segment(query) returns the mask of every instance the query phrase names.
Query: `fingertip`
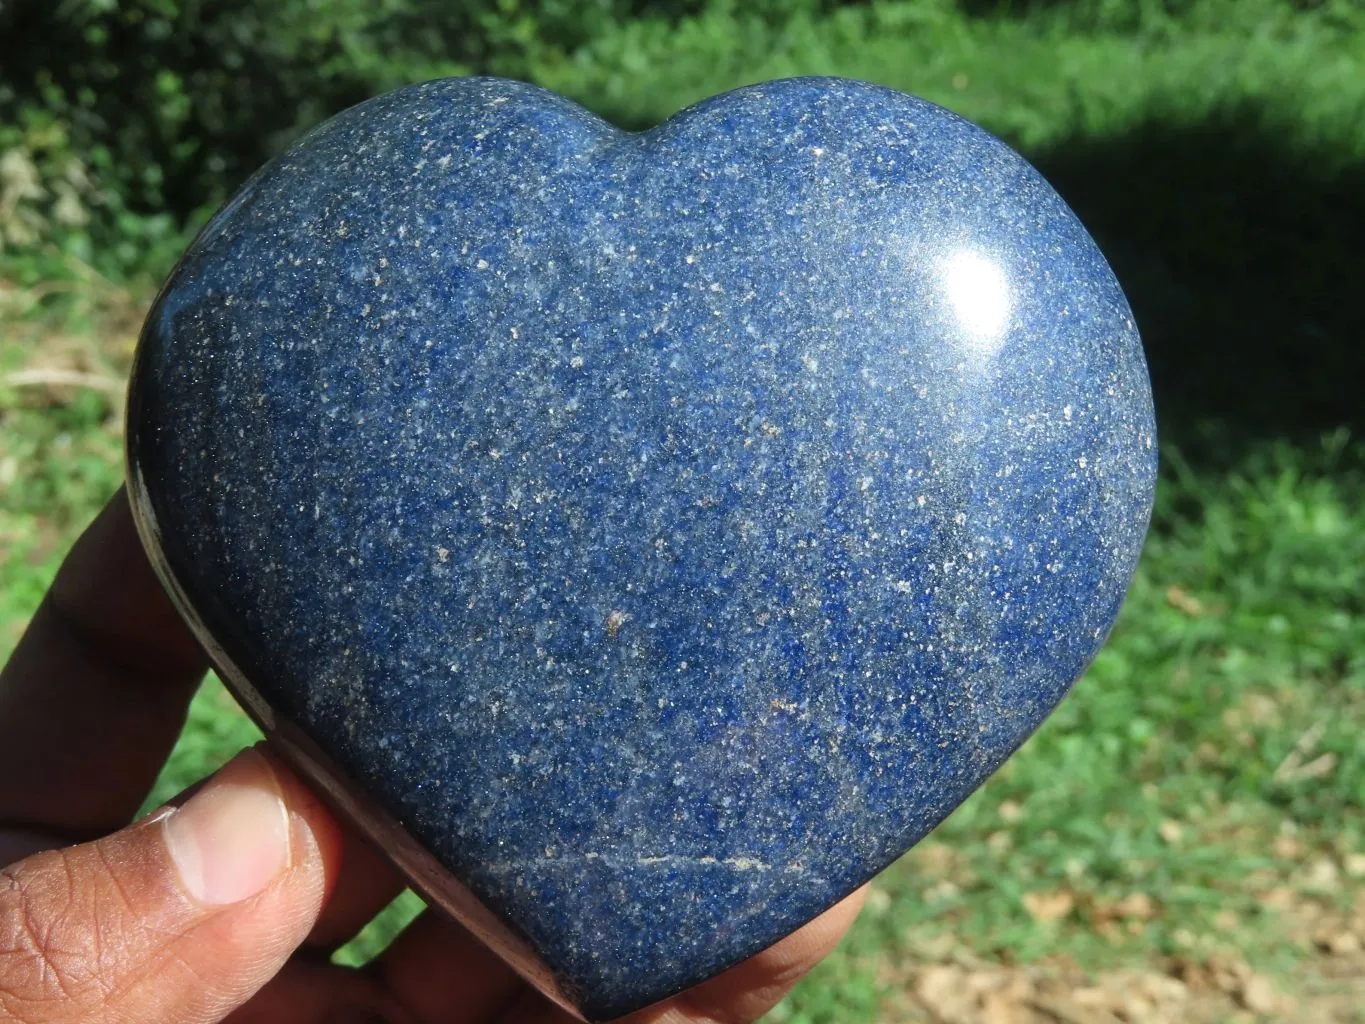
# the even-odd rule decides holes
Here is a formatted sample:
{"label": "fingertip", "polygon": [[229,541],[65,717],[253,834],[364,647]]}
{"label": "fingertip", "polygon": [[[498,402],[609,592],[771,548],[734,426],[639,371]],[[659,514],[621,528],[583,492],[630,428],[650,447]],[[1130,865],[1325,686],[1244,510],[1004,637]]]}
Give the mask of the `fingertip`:
{"label": "fingertip", "polygon": [[160,819],[166,849],[184,891],[193,901],[212,907],[235,904],[260,894],[288,869],[296,855],[290,816],[279,781],[266,759],[252,749],[238,754],[187,802]]}
{"label": "fingertip", "polygon": [[863,885],[808,923],[758,954],[704,983],[663,1004],[627,1018],[622,1024],[745,1024],[759,1018],[779,1002],[801,978],[834,950],[855,920],[865,899],[867,887]]}
{"label": "fingertip", "polygon": [[749,961],[731,970],[737,974],[747,967],[756,970],[760,967],[770,983],[793,983],[831,953],[844,937],[858,915],[865,899],[867,886],[862,886],[798,929],[764,950]]}
{"label": "fingertip", "polygon": [[818,927],[817,935],[828,945],[830,951],[840,941],[859,916],[867,897],[870,887],[870,882],[855,890],[838,903],[828,909],[810,924]]}
{"label": "fingertip", "polygon": [[6,868],[7,885],[0,885],[0,982],[0,1003],[45,1003],[51,1020],[217,1020],[247,1000],[282,968],[315,925],[340,865],[341,831],[322,804],[270,752],[252,748],[238,755],[185,800],[95,842],[37,854]]}
{"label": "fingertip", "polygon": [[333,893],[342,867],[346,845],[342,826],[328,807],[297,776],[267,742],[261,742],[251,749],[270,769],[288,815],[290,830],[290,870],[317,875],[318,895],[317,917]]}

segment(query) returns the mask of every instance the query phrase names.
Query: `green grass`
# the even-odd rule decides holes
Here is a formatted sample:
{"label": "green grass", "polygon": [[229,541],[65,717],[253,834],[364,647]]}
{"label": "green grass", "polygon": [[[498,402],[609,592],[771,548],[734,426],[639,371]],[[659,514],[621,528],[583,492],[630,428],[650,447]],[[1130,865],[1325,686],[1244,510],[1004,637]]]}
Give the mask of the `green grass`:
{"label": "green grass", "polygon": [[[939,2],[877,4],[775,28],[720,5],[672,28],[646,20],[623,27],[571,58],[547,60],[536,75],[626,124],[645,124],[700,96],[746,81],[794,73],[843,73],[913,90],[979,119],[1022,147],[1056,180],[1108,251],[1133,299],[1151,356],[1165,441],[1156,521],[1134,586],[1112,638],[1073,694],[1011,762],[929,839],[885,874],[848,942],[774,1013],[773,1020],[806,1024],[924,1019],[924,1007],[905,996],[923,963],[1041,964],[1061,970],[1219,973],[1218,963],[1244,963],[1286,992],[1307,992],[1327,968],[1314,938],[1362,925],[1365,836],[1365,457],[1358,392],[1365,318],[1349,297],[1365,274],[1365,256],[1351,234],[1365,218],[1365,18],[1356,4],[1328,3],[1296,16],[1281,2],[1207,0],[1174,21],[1149,3],[1117,5],[1097,0],[1019,17],[970,18]],[[95,388],[0,386],[0,653],[13,644],[75,533],[119,482],[118,396]],[[126,368],[136,310],[144,299],[74,272],[68,296],[33,300],[33,286],[0,292],[0,373],[51,364],[114,378]],[[213,682],[198,696],[186,731],[152,798],[158,801],[215,767],[256,734]],[[409,898],[346,954],[353,963],[371,955],[417,907]],[[1095,11],[1147,10],[1136,25]]]}

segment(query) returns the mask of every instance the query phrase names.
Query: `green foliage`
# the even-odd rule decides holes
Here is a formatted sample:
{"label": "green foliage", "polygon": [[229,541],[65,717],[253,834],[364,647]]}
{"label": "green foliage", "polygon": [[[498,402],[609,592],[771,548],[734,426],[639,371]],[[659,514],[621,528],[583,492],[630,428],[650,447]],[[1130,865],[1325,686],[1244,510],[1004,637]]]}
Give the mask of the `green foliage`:
{"label": "green foliage", "polygon": [[21,335],[0,314],[0,657],[17,641],[22,622],[36,606],[51,579],[75,529],[88,522],[121,481],[120,441],[110,396],[95,389],[64,389],[59,404],[52,404],[44,390],[9,385],[9,373],[19,369],[27,351],[14,341]]}
{"label": "green foliage", "polygon": [[[1224,65],[1226,85],[1264,77],[1269,88],[1292,61],[1275,59],[1278,49],[1360,31],[1365,12],[1350,0],[960,0],[881,0],[853,5],[827,0],[444,0],[246,0],[228,5],[189,0],[68,0],[8,7],[6,60],[0,66],[0,258],[26,266],[54,247],[122,278],[139,271],[161,275],[197,224],[253,170],[307,126],[378,91],[445,74],[494,73],[541,82],[628,126],[650,124],[706,93],[759,78],[845,70],[954,103],[1020,143],[1037,144],[1078,119],[1089,126],[1153,101],[1124,88],[1154,43],[1199,32],[1219,41],[1192,66],[1174,67],[1142,90],[1156,85],[1180,106],[1194,71],[1208,85],[1210,61]],[[1111,62],[1109,89],[1075,91],[1091,60]],[[1342,48],[1340,61],[1319,70],[1322,91],[1353,62]],[[996,54],[990,65],[976,58],[984,45]]]}
{"label": "green foliage", "polygon": [[[433,0],[272,0],[217,5],[194,0],[68,0],[62,3],[20,5],[7,29],[8,49],[0,78],[0,247],[23,251],[39,240],[58,243],[114,273],[164,267],[190,226],[301,129],[370,95],[415,80],[474,71],[526,77],[534,66],[556,60],[639,14],[682,16],[698,5],[686,0],[669,4],[638,0],[486,0],[455,4]],[[771,19],[814,6],[815,0],[788,5],[764,0],[755,16]]]}
{"label": "green foliage", "polygon": [[[1313,947],[1289,925],[1293,906],[1329,919],[1357,895],[1365,843],[1365,453],[1360,445],[1363,308],[1349,300],[1365,270],[1365,6],[1353,0],[809,0],[479,0],[467,5],[434,0],[65,0],[0,8],[7,57],[0,69],[0,654],[16,640],[69,542],[120,480],[118,388],[146,287],[125,281],[162,274],[204,212],[305,125],[378,90],[439,74],[487,71],[527,78],[569,95],[624,126],[644,127],[696,99],[750,81],[792,74],[847,74],[916,92],[974,118],[1022,148],[1059,187],[1100,241],[1134,303],[1156,379],[1164,465],[1153,534],[1116,631],[1084,680],[1032,741],[927,841],[886,874],[846,946],[773,1013],[774,1022],[872,1024],[906,977],[900,967],[940,938],[980,959],[1009,962],[1066,955],[1081,963],[1140,966],[1233,953],[1292,987]],[[213,681],[196,698],[187,728],[151,800],[160,801],[258,736]],[[341,955],[363,963],[421,908],[409,894]],[[76,367],[97,386],[14,383],[34,369]],[[1116,918],[1113,908],[1138,895],[1143,912]],[[1062,911],[1039,918],[1040,893]]]}

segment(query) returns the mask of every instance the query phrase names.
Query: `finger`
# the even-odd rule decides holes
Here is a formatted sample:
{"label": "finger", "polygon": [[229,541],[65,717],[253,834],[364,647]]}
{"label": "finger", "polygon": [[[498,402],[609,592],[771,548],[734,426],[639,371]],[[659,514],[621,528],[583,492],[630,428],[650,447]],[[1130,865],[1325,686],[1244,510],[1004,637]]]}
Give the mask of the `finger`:
{"label": "finger", "polygon": [[[466,931],[433,912],[426,913],[376,962],[386,983],[419,1024],[469,1024],[493,1020],[501,1024],[570,1024],[575,1019],[526,986],[513,972]],[[623,1019],[619,1024],[750,1024],[772,1008],[804,974],[833,950],[859,912],[865,895],[862,888],[796,932],[736,967],[681,995]]]}
{"label": "finger", "polygon": [[125,825],[140,806],[179,733],[192,694],[205,669],[205,661],[158,584],[137,539],[124,492],[119,492],[75,545],[0,678],[0,821],[77,839],[102,834]]}
{"label": "finger", "polygon": [[501,1009],[496,1018],[496,1024],[578,1024],[578,1019],[552,1003],[536,991],[527,988],[522,990],[507,1004]]}
{"label": "finger", "polygon": [[625,1018],[620,1024],[751,1024],[778,1003],[802,977],[834,949],[852,924],[861,908],[865,895],[864,888],[858,890],[797,931],[748,960],[673,999]]}
{"label": "finger", "polygon": [[428,911],[419,916],[372,965],[374,974],[417,1024],[482,1024],[490,1020],[525,987],[517,973],[462,927],[439,913]]}
{"label": "finger", "polygon": [[[329,897],[302,948],[321,956],[321,960],[353,938],[396,898],[406,886],[405,880],[384,854],[352,826],[341,819],[337,822],[341,838],[340,869]],[[24,834],[0,833],[0,864],[6,863],[3,854],[11,842],[21,848],[30,837]],[[191,786],[174,799],[173,804],[182,802],[211,780],[206,779]],[[54,848],[60,844],[49,841],[44,844],[32,846],[33,850]],[[267,741],[263,749],[271,751],[273,746]]]}
{"label": "finger", "polygon": [[288,964],[251,1000],[226,1018],[226,1024],[404,1024],[403,1012],[364,971],[303,959],[296,959]]}
{"label": "finger", "polygon": [[236,757],[181,807],[157,813],[120,832],[89,844],[41,853],[11,866],[0,875],[0,1016],[26,1024],[132,1021],[202,1024],[217,1021],[246,1000],[280,969],[317,920],[340,861],[341,839],[334,820],[297,781],[255,749]]}

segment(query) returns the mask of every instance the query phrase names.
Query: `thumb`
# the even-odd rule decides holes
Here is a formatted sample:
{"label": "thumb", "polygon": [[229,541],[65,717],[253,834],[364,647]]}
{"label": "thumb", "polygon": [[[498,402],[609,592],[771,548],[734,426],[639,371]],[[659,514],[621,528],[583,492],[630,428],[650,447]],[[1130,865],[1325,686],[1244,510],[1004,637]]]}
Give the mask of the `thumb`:
{"label": "thumb", "polygon": [[141,1024],[207,1024],[218,1021],[247,999],[279,970],[316,921],[340,862],[341,838],[336,824],[302,785],[258,749],[244,751],[197,790],[183,806],[161,810],[123,830],[92,843],[36,854],[0,871],[0,1020],[37,1024],[137,1022]]}

